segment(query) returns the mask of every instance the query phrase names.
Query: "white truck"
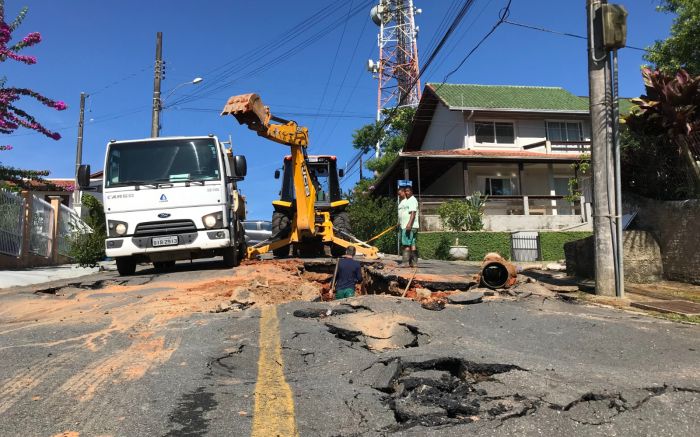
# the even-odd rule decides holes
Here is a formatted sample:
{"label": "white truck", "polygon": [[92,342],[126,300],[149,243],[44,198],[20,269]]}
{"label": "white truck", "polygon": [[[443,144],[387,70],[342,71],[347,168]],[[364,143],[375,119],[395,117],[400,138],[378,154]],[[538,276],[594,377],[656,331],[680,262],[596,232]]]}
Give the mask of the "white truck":
{"label": "white truck", "polygon": [[[123,141],[109,141],[104,164],[103,195],[107,236],[105,244],[107,257],[115,258],[120,275],[134,274],[137,263],[152,262],[156,270],[163,270],[173,266],[177,260],[222,256],[226,267],[235,267],[246,253],[243,223],[245,216],[245,201],[237,190],[237,183],[247,175],[245,156],[233,155],[230,149],[225,148],[215,135],[208,136],[151,138]],[[89,166],[79,166],[78,181],[81,188],[89,185]]]}

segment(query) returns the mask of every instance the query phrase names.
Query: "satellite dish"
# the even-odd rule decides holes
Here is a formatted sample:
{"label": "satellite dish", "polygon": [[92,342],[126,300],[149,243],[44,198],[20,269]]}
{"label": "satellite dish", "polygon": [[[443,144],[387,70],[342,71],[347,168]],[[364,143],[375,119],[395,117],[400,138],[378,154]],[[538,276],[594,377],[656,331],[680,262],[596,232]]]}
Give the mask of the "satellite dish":
{"label": "satellite dish", "polygon": [[370,16],[372,20],[377,26],[381,25],[384,18],[383,15],[385,11],[385,7],[383,5],[379,4],[371,8],[370,12]]}

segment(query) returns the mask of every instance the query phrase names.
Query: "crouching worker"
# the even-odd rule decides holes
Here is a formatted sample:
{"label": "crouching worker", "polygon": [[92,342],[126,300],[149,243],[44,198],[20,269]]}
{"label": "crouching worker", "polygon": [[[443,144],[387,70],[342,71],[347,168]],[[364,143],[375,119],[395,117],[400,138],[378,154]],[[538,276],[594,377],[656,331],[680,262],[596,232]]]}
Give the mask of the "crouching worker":
{"label": "crouching worker", "polygon": [[352,258],[355,256],[356,250],[354,246],[347,247],[345,255],[338,260],[338,265],[336,283],[336,289],[335,298],[338,299],[350,298],[355,296],[355,285],[362,283],[361,264]]}

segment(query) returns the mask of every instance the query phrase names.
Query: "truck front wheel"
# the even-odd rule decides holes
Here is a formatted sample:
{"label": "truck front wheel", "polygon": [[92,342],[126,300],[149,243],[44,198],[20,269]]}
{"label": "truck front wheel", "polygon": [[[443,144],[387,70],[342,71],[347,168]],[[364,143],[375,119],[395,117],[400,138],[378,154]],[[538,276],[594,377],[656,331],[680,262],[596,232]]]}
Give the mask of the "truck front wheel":
{"label": "truck front wheel", "polygon": [[240,264],[239,247],[237,246],[233,246],[226,249],[223,255],[224,264],[227,268],[231,268],[236,267]]}
{"label": "truck front wheel", "polygon": [[116,260],[117,270],[121,276],[127,276],[135,274],[136,264],[135,260],[132,257],[128,256],[126,257],[117,257]]}

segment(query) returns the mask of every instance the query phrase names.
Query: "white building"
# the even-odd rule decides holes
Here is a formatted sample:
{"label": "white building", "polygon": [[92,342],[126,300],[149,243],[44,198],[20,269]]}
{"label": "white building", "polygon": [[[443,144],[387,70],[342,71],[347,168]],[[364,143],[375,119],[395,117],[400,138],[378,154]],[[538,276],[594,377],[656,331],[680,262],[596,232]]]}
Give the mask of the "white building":
{"label": "white building", "polygon": [[[488,197],[485,212],[485,229],[495,231],[562,229],[591,230],[589,194],[585,188],[581,201],[569,202],[565,198],[569,193],[569,180],[577,175],[577,165],[590,149],[590,122],[588,98],[576,96],[561,88],[446,84],[428,84],[425,88],[415,117],[413,126],[403,150],[387,171],[380,175],[374,190],[379,195],[393,195],[398,179],[412,179],[422,214],[421,225],[424,230],[440,230],[441,225],[435,209],[449,199],[463,199],[477,191]],[[623,101],[623,111],[628,110],[627,101]]]}

